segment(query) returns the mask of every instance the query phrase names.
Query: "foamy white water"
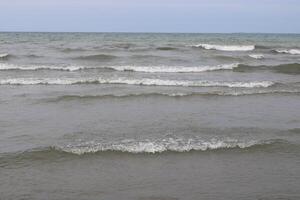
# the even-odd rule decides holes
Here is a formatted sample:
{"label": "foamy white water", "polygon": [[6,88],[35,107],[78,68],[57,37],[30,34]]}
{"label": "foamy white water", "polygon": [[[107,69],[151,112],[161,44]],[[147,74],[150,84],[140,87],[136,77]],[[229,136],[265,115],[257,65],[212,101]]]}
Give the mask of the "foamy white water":
{"label": "foamy white water", "polygon": [[141,79],[132,79],[124,78],[118,77],[120,78],[109,78],[107,79],[103,78],[99,78],[99,83],[112,84],[121,84],[138,85],[159,86],[175,86],[196,87],[242,87],[246,88],[263,87],[268,87],[274,84],[273,82],[267,81],[242,82],[224,82],[212,81],[200,80],[196,81],[180,80],[174,80],[152,79],[147,78]]}
{"label": "foamy white water", "polygon": [[19,65],[4,63],[0,63],[0,70],[54,70],[71,71],[75,71],[84,69],[87,67],[79,66],[71,66],[47,65]]}
{"label": "foamy white water", "polygon": [[177,152],[188,152],[193,150],[196,151],[201,151],[221,149],[232,148],[246,148],[251,147],[256,145],[271,144],[272,141],[246,140],[241,140],[226,138],[228,139],[216,139],[206,140],[194,138],[166,138],[158,140],[140,140],[128,139],[120,141],[114,142],[97,142],[93,141],[81,143],[76,145],[70,144],[64,147],[54,147],[57,149],[66,152],[75,154],[80,155],[88,153],[93,153],[111,151],[121,152],[136,153],[160,153],[168,151]]}
{"label": "foamy white water", "polygon": [[228,64],[212,66],[204,66],[194,67],[174,66],[115,66],[107,67],[119,71],[129,71],[140,72],[159,73],[182,73],[201,72],[211,71],[222,70],[229,70],[238,67],[238,63],[233,63],[235,64]]}
{"label": "foamy white water", "polygon": [[195,47],[200,47],[208,50],[212,50],[229,51],[251,51],[255,49],[255,46],[253,45],[222,45],[206,44],[198,44],[196,45],[192,45]]}
{"label": "foamy white water", "polygon": [[0,59],[3,58],[8,57],[10,55],[6,53],[2,53],[1,55],[0,53]]}
{"label": "foamy white water", "polygon": [[250,54],[249,57],[256,59],[263,59],[264,57],[264,55],[262,54]]}
{"label": "foamy white water", "polygon": [[151,79],[150,78],[138,79],[133,79],[121,77],[113,78],[115,77],[109,78],[103,78],[98,78],[26,78],[4,79],[0,80],[0,85],[35,85],[40,84],[59,85],[82,84],[87,84],[91,83],[100,84],[123,84],[134,85],[157,86],[172,86],[195,87],[236,87],[247,88],[264,87],[268,87],[274,84],[273,82],[269,81],[240,82],[221,82],[215,81],[197,80],[199,81],[175,80]]}
{"label": "foamy white water", "polygon": [[282,50],[275,50],[276,52],[281,53],[289,54],[296,55],[300,55],[300,50],[298,49],[284,49]]}

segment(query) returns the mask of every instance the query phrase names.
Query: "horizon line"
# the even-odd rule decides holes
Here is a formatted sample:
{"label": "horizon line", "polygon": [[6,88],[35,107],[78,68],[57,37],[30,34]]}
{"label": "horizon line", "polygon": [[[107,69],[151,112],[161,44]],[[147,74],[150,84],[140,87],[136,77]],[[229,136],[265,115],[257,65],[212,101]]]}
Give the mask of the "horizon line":
{"label": "horizon line", "polygon": [[82,31],[0,31],[0,33],[114,33],[133,34],[288,34],[299,35],[300,33],[296,32],[164,32],[148,31],[150,32],[136,31],[131,32],[125,31]]}

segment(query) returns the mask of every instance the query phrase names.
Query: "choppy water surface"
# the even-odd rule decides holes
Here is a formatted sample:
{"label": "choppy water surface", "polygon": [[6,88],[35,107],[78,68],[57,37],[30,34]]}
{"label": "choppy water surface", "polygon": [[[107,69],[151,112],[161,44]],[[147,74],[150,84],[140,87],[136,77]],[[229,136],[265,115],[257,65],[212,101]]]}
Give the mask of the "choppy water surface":
{"label": "choppy water surface", "polygon": [[85,33],[0,33],[0,199],[149,199],[153,200],[194,199],[299,199],[300,167],[300,35],[252,34],[149,34]]}

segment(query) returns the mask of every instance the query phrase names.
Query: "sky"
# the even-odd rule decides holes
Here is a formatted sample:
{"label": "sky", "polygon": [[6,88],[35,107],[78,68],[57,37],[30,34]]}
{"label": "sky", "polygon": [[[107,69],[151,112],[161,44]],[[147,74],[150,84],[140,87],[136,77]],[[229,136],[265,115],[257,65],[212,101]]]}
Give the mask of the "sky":
{"label": "sky", "polygon": [[300,33],[300,0],[0,0],[0,31],[27,31],[50,32],[184,32],[207,33],[230,33],[234,32],[261,33]]}

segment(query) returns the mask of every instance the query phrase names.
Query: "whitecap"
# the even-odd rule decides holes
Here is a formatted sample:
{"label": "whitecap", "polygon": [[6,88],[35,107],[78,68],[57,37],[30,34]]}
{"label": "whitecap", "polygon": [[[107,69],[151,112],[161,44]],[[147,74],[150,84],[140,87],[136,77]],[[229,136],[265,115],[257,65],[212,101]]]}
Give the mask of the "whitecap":
{"label": "whitecap", "polygon": [[300,55],[300,50],[298,49],[285,49],[281,50],[274,50],[278,53],[282,53],[296,55]]}
{"label": "whitecap", "polygon": [[196,80],[192,81],[188,80],[175,80],[153,79],[148,78],[134,79],[122,77],[117,77],[103,78],[98,78],[23,78],[5,79],[1,79],[0,82],[1,85],[35,85],[39,84],[52,85],[60,85],[83,84],[88,84],[92,83],[97,84],[123,84],[134,85],[157,86],[171,86],[194,87],[216,87],[245,88],[249,88],[268,87],[274,84],[273,82],[267,81],[240,82],[224,82],[218,81]]}
{"label": "whitecap", "polygon": [[263,59],[264,57],[264,55],[262,54],[250,54],[249,57],[256,59]]}
{"label": "whitecap", "polygon": [[273,141],[246,140],[242,140],[227,138],[223,139],[213,138],[209,140],[205,140],[200,138],[171,138],[165,138],[153,140],[149,139],[142,140],[128,139],[119,141],[111,142],[99,142],[93,141],[85,142],[77,144],[70,144],[65,146],[59,147],[55,147],[55,149],[66,152],[79,155],[90,153],[104,152],[111,151],[122,152],[135,153],[160,153],[168,151],[175,152],[203,151],[221,149],[239,148],[243,149],[258,145],[271,144]]}
{"label": "whitecap", "polygon": [[198,44],[196,45],[191,45],[194,47],[200,47],[204,49],[211,50],[228,51],[251,51],[255,49],[255,46],[253,45],[221,45],[205,44]]}
{"label": "whitecap", "polygon": [[159,73],[183,73],[202,72],[210,71],[223,70],[230,70],[234,68],[238,67],[238,63],[233,63],[235,64],[227,64],[212,66],[204,66],[194,67],[174,66],[114,66],[106,67],[119,71],[129,71],[140,72]]}

